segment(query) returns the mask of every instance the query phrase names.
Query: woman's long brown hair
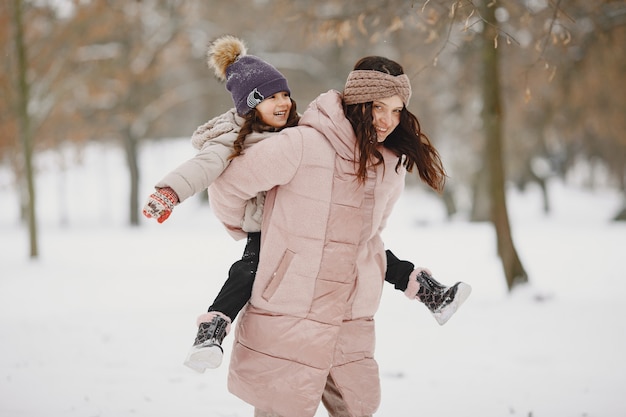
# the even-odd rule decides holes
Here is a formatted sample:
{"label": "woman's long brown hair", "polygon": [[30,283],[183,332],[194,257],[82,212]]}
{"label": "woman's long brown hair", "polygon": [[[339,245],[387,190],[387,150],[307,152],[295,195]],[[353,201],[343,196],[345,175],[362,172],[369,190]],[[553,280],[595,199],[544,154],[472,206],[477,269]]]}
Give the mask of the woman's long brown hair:
{"label": "woman's long brown hair", "polygon": [[[431,143],[429,139],[422,131],[418,119],[404,106],[400,115],[400,123],[381,145],[391,150],[399,157],[395,170],[397,170],[402,164],[410,173],[416,165],[420,178],[430,187],[437,192],[442,192],[445,184],[446,174],[438,152]],[[360,181],[366,181],[368,166],[383,164],[383,157],[378,149],[377,134],[373,125],[372,102],[344,106],[344,111],[354,130],[357,140],[356,144],[358,157],[357,175]],[[378,56],[370,56],[361,59],[356,64],[353,70],[375,70],[395,76],[404,74],[402,66],[394,61]]]}
{"label": "woman's long brown hair", "polygon": [[285,128],[295,126],[298,124],[300,117],[297,111],[297,106],[296,101],[290,98],[292,105],[288,116],[287,123],[282,128],[277,128],[270,126],[263,122],[259,113],[256,108],[252,110],[244,116],[244,122],[233,145],[234,149],[232,154],[227,158],[230,160],[242,154],[243,154],[245,139],[251,133],[255,132],[259,133],[264,132],[277,132]]}

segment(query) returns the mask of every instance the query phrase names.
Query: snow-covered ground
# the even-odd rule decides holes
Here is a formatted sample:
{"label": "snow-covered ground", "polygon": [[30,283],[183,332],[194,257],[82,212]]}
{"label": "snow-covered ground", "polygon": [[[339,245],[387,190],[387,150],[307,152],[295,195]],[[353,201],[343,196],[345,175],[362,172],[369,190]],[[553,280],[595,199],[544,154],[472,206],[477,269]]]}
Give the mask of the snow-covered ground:
{"label": "snow-covered ground", "polygon": [[[123,157],[116,148],[91,146],[79,155],[68,149],[61,153],[41,155],[36,162],[42,173],[37,180],[41,255],[38,261],[29,261],[27,231],[19,225],[12,173],[0,167],[0,260],[0,417],[120,417],[201,416],[234,417],[252,416],[252,409],[226,390],[227,366],[198,375],[181,364],[195,335],[195,317],[204,311],[220,287],[230,264],[242,254],[243,242],[232,242],[206,206],[196,197],[176,208],[169,220],[161,225],[142,217],[142,228],[126,227],[128,187]],[[532,284],[509,295],[495,250],[494,232],[489,225],[444,220],[443,205],[423,190],[408,190],[398,205],[385,233],[386,244],[399,256],[431,269],[438,279],[448,284],[461,279],[473,285],[472,295],[460,311],[442,328],[422,305],[387,286],[377,318],[377,351],[382,383],[382,403],[377,416],[394,417],[613,417],[626,416],[626,328],[622,303],[626,289],[626,225],[609,221],[621,202],[615,193],[604,191],[587,192],[553,183],[550,189],[553,200],[553,214],[543,216],[538,192],[510,193],[509,205],[515,242]],[[187,141],[163,141],[142,149],[142,196],[149,195],[153,183],[193,153]],[[227,364],[232,336],[225,342]],[[321,406],[316,416],[328,415]]]}

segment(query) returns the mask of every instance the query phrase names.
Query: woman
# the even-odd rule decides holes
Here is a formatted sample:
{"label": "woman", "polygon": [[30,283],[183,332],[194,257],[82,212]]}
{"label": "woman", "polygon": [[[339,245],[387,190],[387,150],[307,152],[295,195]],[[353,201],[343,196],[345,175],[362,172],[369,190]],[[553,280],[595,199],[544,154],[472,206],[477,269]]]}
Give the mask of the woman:
{"label": "woman", "polygon": [[[246,45],[242,40],[230,35],[218,37],[208,46],[207,63],[214,71],[217,78],[226,83],[226,87],[232,96],[234,108],[197,128],[192,137],[192,143],[199,151],[197,155],[178,166],[155,185],[156,190],[149,197],[143,210],[144,215],[161,223],[170,216],[175,206],[185,201],[192,195],[205,189],[224,171],[229,161],[244,153],[244,149],[288,127],[297,125],[299,118],[286,78],[272,65],[255,56],[248,54]],[[241,229],[248,233],[247,242],[242,258],[234,263],[230,269],[227,279],[206,313],[198,317],[198,328],[197,335],[184,363],[198,373],[219,366],[222,361],[223,350],[221,345],[238,313],[249,300],[259,259],[261,220],[265,193],[260,193],[247,202],[246,216],[241,220]],[[385,279],[410,298],[424,302],[440,324],[444,324],[464,300],[459,296],[467,284],[458,283],[449,288],[436,282],[429,276],[422,277],[410,262],[397,259],[393,253],[387,250],[387,273]]]}
{"label": "woman", "polygon": [[446,179],[438,153],[421,131],[417,118],[406,109],[411,95],[410,81],[399,64],[383,57],[366,57],[359,61],[348,77],[343,94],[332,90],[321,95],[309,105],[298,125],[259,143],[234,160],[208,190],[213,210],[234,237],[243,238],[247,235],[239,228],[247,200],[261,191],[268,191],[263,215],[260,259],[250,301],[238,323],[230,365],[229,390],[255,407],[255,416],[305,417],[314,415],[321,399],[332,417],[373,415],[380,403],[378,367],[374,357],[374,316],[379,304],[386,267],[385,249],[380,234],[393,207],[404,187],[405,174],[416,166],[422,181],[440,192]]}

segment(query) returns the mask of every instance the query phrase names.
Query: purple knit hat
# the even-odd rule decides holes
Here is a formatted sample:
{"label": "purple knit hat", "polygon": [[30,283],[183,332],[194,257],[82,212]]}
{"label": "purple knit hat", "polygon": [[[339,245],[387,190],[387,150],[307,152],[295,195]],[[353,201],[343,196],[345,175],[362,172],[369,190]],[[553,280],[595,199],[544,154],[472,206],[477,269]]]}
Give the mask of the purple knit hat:
{"label": "purple knit hat", "polygon": [[263,100],[277,93],[284,91],[290,93],[286,78],[274,67],[256,56],[246,55],[240,57],[226,69],[226,87],[231,93],[238,114],[244,115],[253,109]]}
{"label": "purple knit hat", "polygon": [[241,40],[232,36],[226,35],[215,40],[209,47],[207,56],[209,67],[214,68],[217,77],[226,83],[226,88],[231,94],[238,114],[244,116],[258,105],[263,100],[277,93],[284,91],[291,94],[285,77],[274,67],[256,56],[248,55],[245,45]]}

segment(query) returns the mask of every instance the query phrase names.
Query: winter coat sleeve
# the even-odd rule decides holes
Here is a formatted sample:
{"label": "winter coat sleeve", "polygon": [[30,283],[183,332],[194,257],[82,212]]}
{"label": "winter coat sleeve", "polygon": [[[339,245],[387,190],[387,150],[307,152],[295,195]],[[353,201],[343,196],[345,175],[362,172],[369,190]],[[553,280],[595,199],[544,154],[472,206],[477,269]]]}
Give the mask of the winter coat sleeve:
{"label": "winter coat sleeve", "polygon": [[[384,280],[394,285],[395,289],[403,291],[407,288],[409,276],[414,268],[414,264],[408,261],[398,259],[390,250],[386,250],[386,260],[387,266]],[[398,182],[396,187],[392,193],[387,205],[380,227],[379,233],[381,233],[393,208],[400,197],[404,189],[404,178],[406,174],[404,167],[400,167],[403,180]],[[394,158],[396,157],[392,157],[387,160],[387,166],[394,166],[395,163]]]}
{"label": "winter coat sleeve", "polygon": [[180,165],[168,174],[156,184],[155,188],[171,187],[176,193],[180,202],[201,191],[205,190],[223,171],[229,163],[228,159],[233,150],[233,145],[238,135],[243,120],[231,109],[200,126],[194,131],[191,141],[193,146],[199,151],[196,156]]}
{"label": "winter coat sleeve", "polygon": [[192,158],[186,161],[169,173],[154,186],[157,188],[170,187],[176,192],[180,203],[195,194],[206,189],[224,170],[229,163],[228,158],[232,151],[232,144],[237,137],[237,133],[226,133],[214,139],[206,141],[201,150]]}
{"label": "winter coat sleeve", "polygon": [[266,139],[251,147],[242,155],[234,159],[229,166],[222,174],[209,188],[209,201],[214,212],[235,239],[243,239],[246,235],[242,230],[242,222],[246,208],[246,202],[261,192],[267,191],[277,186],[287,184],[293,177],[299,167],[303,152],[302,135],[297,128],[289,128],[278,134]]}

